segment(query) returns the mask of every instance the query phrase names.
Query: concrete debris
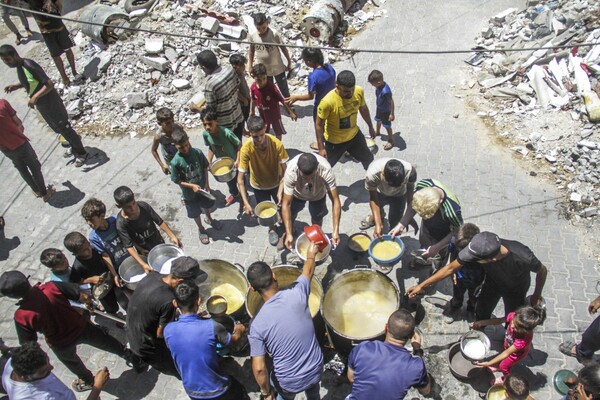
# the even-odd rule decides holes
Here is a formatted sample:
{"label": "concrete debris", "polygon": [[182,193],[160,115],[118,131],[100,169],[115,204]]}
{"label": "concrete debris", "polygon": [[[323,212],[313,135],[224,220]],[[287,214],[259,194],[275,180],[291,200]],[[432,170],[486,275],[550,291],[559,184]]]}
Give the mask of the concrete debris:
{"label": "concrete debris", "polygon": [[146,38],[145,41],[145,49],[146,53],[151,54],[159,54],[163,52],[164,50],[164,42],[163,38]]}
{"label": "concrete debris", "polygon": [[[538,176],[551,176],[558,189],[566,192],[566,200],[562,206],[566,215],[576,219],[597,217],[600,200],[600,124],[594,124],[600,121],[600,45],[594,44],[600,40],[600,0],[527,0],[525,9],[510,8],[491,17],[476,39],[476,49],[484,49],[473,53],[464,61],[479,85],[471,86],[464,80],[461,90],[468,90],[477,114],[487,118],[486,123],[493,127],[520,157],[534,164],[528,170],[535,170]],[[543,49],[514,52],[502,52],[503,49],[516,49],[561,46],[568,46],[564,49]]]}
{"label": "concrete debris", "polygon": [[148,98],[148,96],[146,92],[135,92],[131,93],[128,93],[126,99],[127,97],[127,103],[129,107],[133,109],[137,109],[142,108],[149,105],[150,104]]}
{"label": "concrete debris", "polygon": [[172,82],[172,84],[176,89],[181,90],[189,88],[191,86],[189,81],[186,79],[174,79]]}
{"label": "concrete debris", "polygon": [[217,33],[220,24],[218,19],[211,17],[205,17],[202,21],[202,23],[201,28],[205,31],[210,33],[213,34]]}
{"label": "concrete debris", "polygon": [[141,61],[148,66],[152,68],[162,72],[166,71],[169,65],[169,61],[165,58],[163,57],[151,56],[141,57]]}

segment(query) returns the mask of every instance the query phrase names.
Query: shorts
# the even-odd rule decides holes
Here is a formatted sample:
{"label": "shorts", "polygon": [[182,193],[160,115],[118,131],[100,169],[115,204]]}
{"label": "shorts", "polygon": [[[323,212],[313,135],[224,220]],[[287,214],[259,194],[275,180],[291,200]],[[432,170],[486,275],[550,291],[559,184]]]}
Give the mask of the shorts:
{"label": "shorts", "polygon": [[183,200],[183,203],[186,209],[188,217],[194,219],[199,217],[202,213],[202,209],[209,209],[215,205],[215,201],[207,198],[199,194],[197,197],[191,200]]}
{"label": "shorts", "polygon": [[[309,212],[313,223],[321,223],[323,219],[328,213],[326,202],[327,195],[322,198],[323,199],[312,201],[308,201],[309,205]],[[305,207],[306,201],[293,197],[291,207],[291,211],[293,218]]]}
{"label": "shorts", "polygon": [[283,125],[281,118],[280,119],[270,122],[266,123],[266,132],[269,133],[271,126],[273,130],[276,136],[276,137],[280,137],[283,135],[287,134]]}
{"label": "shorts", "polygon": [[69,32],[65,26],[61,31],[55,32],[46,33],[42,33],[42,36],[50,53],[51,57],[58,57],[62,55],[65,51],[69,49],[75,45]]}
{"label": "shorts", "polygon": [[389,119],[391,112],[381,112],[377,111],[374,119],[375,119],[376,122],[381,122],[382,126],[385,128],[391,128],[391,123]]}

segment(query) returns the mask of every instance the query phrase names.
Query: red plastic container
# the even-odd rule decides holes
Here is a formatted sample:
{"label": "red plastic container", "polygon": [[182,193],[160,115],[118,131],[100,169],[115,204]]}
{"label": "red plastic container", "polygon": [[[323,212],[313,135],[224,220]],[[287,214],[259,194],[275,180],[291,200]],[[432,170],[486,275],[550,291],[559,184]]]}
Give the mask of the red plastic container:
{"label": "red plastic container", "polygon": [[319,251],[323,251],[328,244],[327,239],[320,226],[315,224],[305,227],[304,231],[308,239],[312,242],[317,243]]}

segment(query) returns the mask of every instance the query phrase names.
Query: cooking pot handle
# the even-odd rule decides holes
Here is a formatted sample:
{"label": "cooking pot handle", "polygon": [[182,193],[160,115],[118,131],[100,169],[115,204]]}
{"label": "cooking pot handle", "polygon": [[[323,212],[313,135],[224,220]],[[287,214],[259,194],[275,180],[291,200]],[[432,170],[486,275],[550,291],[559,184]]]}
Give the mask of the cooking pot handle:
{"label": "cooking pot handle", "polygon": [[360,265],[356,265],[353,267],[354,269],[359,268],[370,268],[370,266],[365,264],[358,264]]}
{"label": "cooking pot handle", "polygon": [[361,342],[357,342],[353,340],[351,340],[351,343],[352,347],[355,347]]}
{"label": "cooking pot handle", "polygon": [[243,272],[245,272],[245,269],[241,264],[237,263],[233,263],[234,267],[235,266]]}

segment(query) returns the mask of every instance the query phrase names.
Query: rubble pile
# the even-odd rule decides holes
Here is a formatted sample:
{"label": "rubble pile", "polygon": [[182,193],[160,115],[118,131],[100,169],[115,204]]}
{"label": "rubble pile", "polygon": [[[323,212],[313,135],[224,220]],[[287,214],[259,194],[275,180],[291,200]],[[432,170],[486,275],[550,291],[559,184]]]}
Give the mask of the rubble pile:
{"label": "rubble pile", "polygon": [[[477,39],[477,50],[507,50],[499,51],[473,52],[465,62],[471,66],[474,80],[464,84],[472,89],[477,84],[482,97],[477,95],[475,107],[480,110],[478,114],[494,126],[501,136],[513,144],[512,149],[527,160],[538,161],[535,165],[554,179],[558,188],[566,191],[568,198],[563,205],[567,215],[577,220],[594,217],[599,213],[600,192],[600,98],[600,27],[600,0],[537,1],[529,0],[525,10],[510,8],[492,17]],[[567,45],[564,49],[513,51],[508,50],[557,46]]]}
{"label": "rubble pile", "polygon": [[[190,102],[201,103],[205,76],[197,64],[196,53],[209,48],[219,55],[222,64],[228,63],[228,57],[235,52],[247,53],[248,45],[234,42],[230,39],[242,40],[255,29],[251,15],[261,10],[271,17],[271,26],[279,32],[287,43],[301,46],[307,42],[316,43],[302,32],[301,21],[313,2],[309,0],[246,0],[184,1],[151,0],[145,3],[139,1],[111,0],[94,7],[105,7],[101,10],[106,16],[107,6],[113,7],[116,13],[129,13],[128,25],[149,30],[175,33],[182,36],[166,36],[142,32],[129,32],[108,44],[100,38],[93,38],[85,34],[85,29],[70,27],[78,48],[77,62],[85,77],[69,87],[59,86],[70,115],[80,132],[100,135],[111,134],[128,134],[132,136],[152,132],[156,129],[155,114],[160,107],[171,107],[179,121],[189,128],[201,125],[198,115],[187,112]],[[386,14],[386,10],[380,7],[386,0],[377,0],[377,5],[351,1],[352,5],[336,33],[328,42],[342,46],[349,34],[361,30],[369,20]],[[290,49],[291,58],[298,62],[290,75],[290,90],[303,91],[306,85],[305,79],[309,72],[299,60],[301,49]],[[326,56],[330,63],[348,56],[340,52],[330,52]]]}

